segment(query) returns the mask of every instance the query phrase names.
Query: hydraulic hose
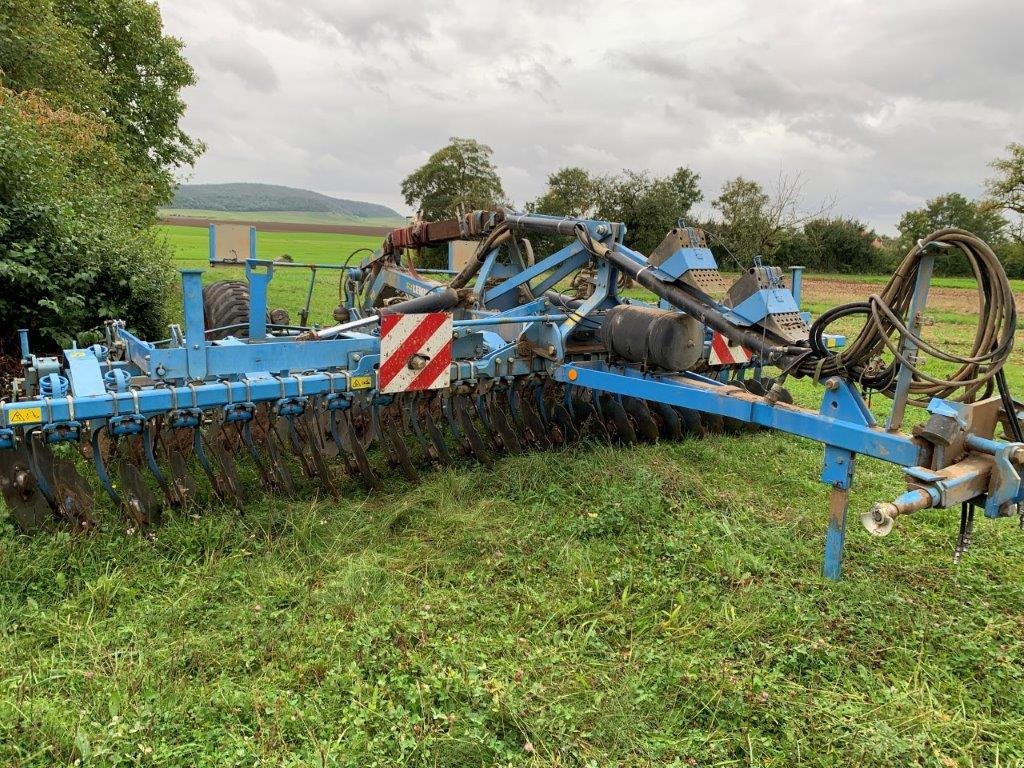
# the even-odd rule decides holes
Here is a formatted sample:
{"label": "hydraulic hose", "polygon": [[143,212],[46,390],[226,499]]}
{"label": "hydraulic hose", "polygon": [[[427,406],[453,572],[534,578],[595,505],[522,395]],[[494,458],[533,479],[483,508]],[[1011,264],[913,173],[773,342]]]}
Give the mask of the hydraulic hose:
{"label": "hydraulic hose", "polygon": [[[983,240],[961,229],[947,228],[935,232],[922,240],[907,254],[881,293],[870,296],[867,301],[843,305],[823,313],[811,327],[810,340],[813,355],[797,367],[796,374],[823,376],[840,374],[861,382],[865,386],[890,395],[893,391],[897,371],[906,365],[912,372],[911,395],[920,403],[935,397],[972,402],[980,390],[990,391],[1012,351],[1017,322],[1017,314],[1010,283],[997,256]],[[932,344],[910,327],[917,324],[907,317],[922,256],[928,248],[958,249],[968,261],[977,284],[978,294],[978,322],[969,354],[960,355]],[[826,349],[822,339],[824,331],[838,319],[854,315],[866,316],[864,326],[846,347],[837,352]],[[903,355],[901,341],[909,338],[924,354],[959,366],[955,372],[943,378],[925,372],[916,362]],[[887,351],[894,360],[883,368],[879,362]]]}

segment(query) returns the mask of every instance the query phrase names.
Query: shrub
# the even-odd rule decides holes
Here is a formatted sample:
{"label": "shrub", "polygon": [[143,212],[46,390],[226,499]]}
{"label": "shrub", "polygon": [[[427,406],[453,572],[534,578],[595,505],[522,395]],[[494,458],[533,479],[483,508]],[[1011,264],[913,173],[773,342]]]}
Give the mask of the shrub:
{"label": "shrub", "polygon": [[154,206],[152,189],[139,181],[104,137],[108,126],[100,119],[53,107],[36,95],[0,88],[0,326],[5,346],[11,343],[16,328],[28,326],[36,342],[48,349],[93,340],[97,335],[89,331],[118,316],[142,334],[151,335],[163,326],[165,298],[172,270],[171,251],[149,226]]}

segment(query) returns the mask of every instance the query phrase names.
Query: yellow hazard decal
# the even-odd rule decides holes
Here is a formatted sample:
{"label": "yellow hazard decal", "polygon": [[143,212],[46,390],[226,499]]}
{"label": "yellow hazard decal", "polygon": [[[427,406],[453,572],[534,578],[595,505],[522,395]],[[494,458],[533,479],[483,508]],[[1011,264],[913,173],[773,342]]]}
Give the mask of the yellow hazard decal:
{"label": "yellow hazard decal", "polygon": [[368,389],[372,387],[372,377],[368,376],[359,376],[350,378],[350,390],[357,390]]}
{"label": "yellow hazard decal", "polygon": [[28,424],[42,422],[40,407],[33,408],[26,408],[9,411],[8,418],[10,424]]}
{"label": "yellow hazard decal", "polygon": [[84,350],[75,350],[68,353],[68,357],[73,358],[84,358],[87,356],[87,352]]}

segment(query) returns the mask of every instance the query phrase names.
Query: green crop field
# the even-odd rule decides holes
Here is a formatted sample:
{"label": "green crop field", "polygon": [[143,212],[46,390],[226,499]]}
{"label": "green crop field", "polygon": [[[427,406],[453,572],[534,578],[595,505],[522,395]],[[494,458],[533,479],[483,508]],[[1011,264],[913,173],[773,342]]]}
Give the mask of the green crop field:
{"label": "green crop field", "polygon": [[328,213],[297,211],[228,211],[220,210],[164,208],[159,210],[159,215],[163,217],[204,218],[219,221],[294,223],[299,224],[378,226],[390,227],[403,226],[409,222],[403,217],[359,217],[336,213]]}
{"label": "green crop field", "polygon": [[[951,562],[958,512],[926,511],[901,520],[891,537],[872,540],[856,519],[875,500],[890,500],[904,488],[896,468],[859,459],[849,521],[844,580],[834,584],[819,577],[828,492],[818,481],[822,447],[802,439],[762,432],[616,449],[587,444],[562,452],[500,458],[490,469],[471,464],[426,474],[418,487],[390,477],[383,491],[370,495],[349,481],[336,502],[309,485],[296,499],[270,498],[254,487],[244,514],[210,503],[171,516],[151,537],[141,537],[107,508],[104,530],[90,537],[16,535],[8,525],[0,529],[0,765],[318,766],[1024,766],[1024,537],[1014,520],[978,520],[973,548],[958,567]],[[338,262],[375,238],[261,233],[261,255]],[[166,228],[184,266],[201,266],[206,258],[205,229]],[[963,350],[973,330],[971,313],[940,309],[935,330]],[[303,300],[302,278],[281,272],[280,303],[292,309]],[[327,280],[315,296],[315,316],[329,319],[337,294]],[[1018,348],[1009,369],[1012,388],[1024,392],[1024,358]],[[809,307],[818,312],[832,302],[809,281]],[[793,386],[802,402],[814,402],[810,383]]]}

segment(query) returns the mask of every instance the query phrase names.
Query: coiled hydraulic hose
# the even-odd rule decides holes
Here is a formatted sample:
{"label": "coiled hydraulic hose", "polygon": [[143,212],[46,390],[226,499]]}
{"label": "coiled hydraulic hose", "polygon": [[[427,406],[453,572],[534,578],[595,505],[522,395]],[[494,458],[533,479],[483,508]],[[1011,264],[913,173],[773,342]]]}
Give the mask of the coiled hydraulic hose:
{"label": "coiled hydraulic hose", "polygon": [[[866,387],[888,394],[892,394],[898,369],[907,366],[912,372],[911,395],[919,403],[935,397],[972,402],[980,390],[992,391],[994,379],[1006,363],[1013,347],[1017,316],[1014,299],[1006,273],[992,249],[981,239],[961,229],[947,228],[936,231],[920,241],[905,257],[881,293],[870,296],[867,301],[843,305],[823,313],[811,327],[810,342],[813,354],[797,367],[796,374],[823,376],[841,374],[858,381]],[[907,317],[922,256],[928,248],[958,249],[967,260],[977,283],[979,307],[978,322],[970,352],[960,355],[932,344],[911,328],[915,319]],[[865,325],[846,347],[837,352],[826,349],[822,335],[835,320],[852,315],[866,315]],[[927,373],[912,359],[908,359],[901,350],[902,339],[910,339],[924,354],[959,366],[955,372],[944,378]],[[883,368],[879,363],[886,350],[893,355],[893,362]]]}

